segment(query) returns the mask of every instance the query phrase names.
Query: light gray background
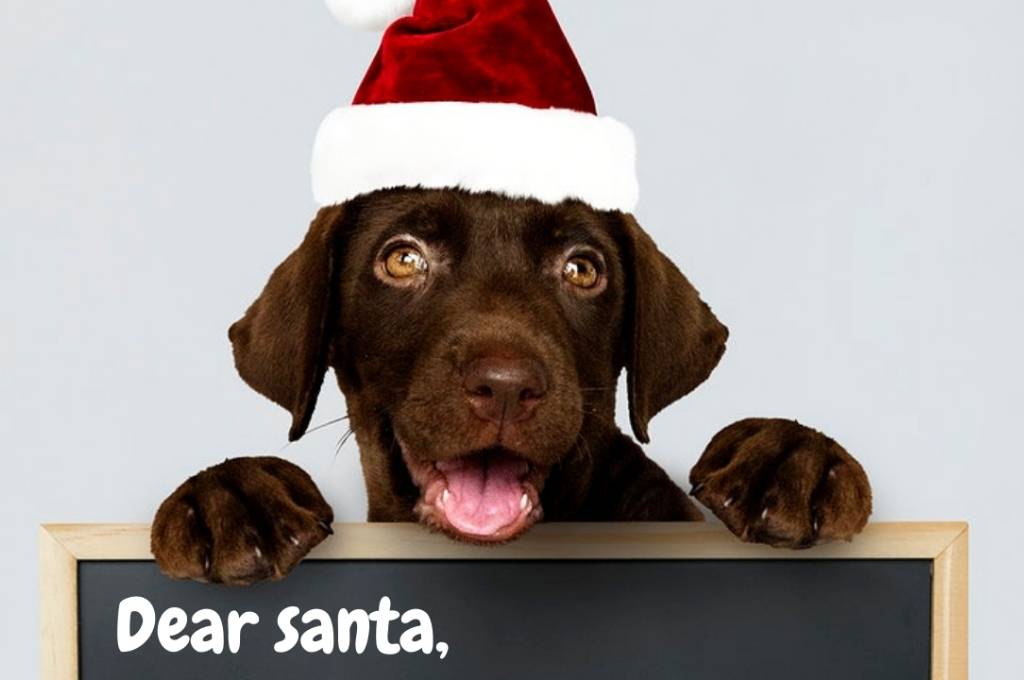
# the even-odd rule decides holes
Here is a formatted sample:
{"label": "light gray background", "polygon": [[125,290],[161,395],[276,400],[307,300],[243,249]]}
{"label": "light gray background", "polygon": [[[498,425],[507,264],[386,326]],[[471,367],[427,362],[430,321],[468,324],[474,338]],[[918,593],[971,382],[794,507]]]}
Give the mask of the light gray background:
{"label": "light gray background", "polygon": [[[680,482],[717,428],[747,415],[790,415],[829,432],[858,456],[872,477],[878,519],[966,519],[972,522],[972,669],[976,678],[1024,676],[1020,645],[1024,550],[1021,541],[1022,278],[1020,260],[1024,237],[1024,6],[1016,0],[927,0],[660,2],[558,0],[555,6],[589,76],[602,111],[632,124],[640,141],[641,220],[699,287],[733,333],[724,362],[706,385],[654,421],[651,452]],[[350,99],[378,40],[337,26],[319,2],[181,2],[4,0],[0,16],[0,205],[3,324],[0,439],[4,446],[0,523],[3,589],[0,646],[6,677],[33,678],[37,669],[35,525],[47,521],[148,521],[159,501],[190,473],[230,455],[279,452],[313,473],[342,520],[361,520],[365,501],[353,443],[334,455],[341,427],[329,428],[285,449],[287,414],[245,387],[234,373],[225,334],[281,259],[298,243],[313,212],[307,168],[315,128],[328,109]],[[328,388],[313,424],[344,414],[342,399]]]}

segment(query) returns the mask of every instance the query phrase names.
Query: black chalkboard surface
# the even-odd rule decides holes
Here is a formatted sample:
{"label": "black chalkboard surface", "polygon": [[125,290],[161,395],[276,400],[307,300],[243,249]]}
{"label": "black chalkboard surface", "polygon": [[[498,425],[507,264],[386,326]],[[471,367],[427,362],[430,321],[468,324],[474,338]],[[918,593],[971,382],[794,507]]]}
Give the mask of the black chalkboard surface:
{"label": "black chalkboard surface", "polygon": [[[284,582],[237,589],[168,581],[150,562],[82,563],[78,566],[82,680],[184,680],[216,678],[295,680],[317,678],[486,678],[496,680],[529,678],[686,678],[694,680],[828,678],[832,680],[926,680],[930,677],[931,563],[920,560],[858,561],[616,561],[325,561],[304,563]],[[377,610],[381,596],[388,596],[397,611],[417,607],[429,613],[435,638],[451,646],[443,661],[437,654],[381,654],[371,641],[364,653],[308,653],[298,646],[285,654],[273,651],[283,635],[276,622],[279,611],[292,604],[303,611],[320,607],[336,618],[339,608]],[[166,652],[155,638],[133,652],[119,653],[115,636],[119,601],[128,596],[145,596],[158,613],[175,605],[190,613],[209,607],[226,619],[230,610],[257,612],[261,623],[243,629],[238,653]],[[392,626],[391,640],[398,640],[401,624]],[[296,616],[296,631],[305,628]]]}
{"label": "black chalkboard surface", "polygon": [[871,525],[853,544],[834,544],[797,552],[743,544],[720,528],[690,525],[540,525],[514,544],[493,548],[461,545],[412,525],[344,525],[283,581],[239,588],[171,581],[159,573],[148,552],[148,527],[136,525],[49,525],[40,531],[42,680],[309,680],[323,678],[466,678],[494,680],[532,678],[665,678],[693,680],[887,680],[965,680],[967,676],[967,528],[963,523]]}

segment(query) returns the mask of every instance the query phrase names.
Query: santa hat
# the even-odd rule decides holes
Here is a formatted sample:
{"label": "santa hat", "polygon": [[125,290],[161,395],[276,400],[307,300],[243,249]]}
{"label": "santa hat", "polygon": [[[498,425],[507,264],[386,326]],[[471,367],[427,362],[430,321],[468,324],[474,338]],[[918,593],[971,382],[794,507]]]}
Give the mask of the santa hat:
{"label": "santa hat", "polygon": [[341,22],[372,28],[387,26],[378,52],[351,104],[332,111],[322,123],[315,142],[312,165],[314,196],[320,205],[338,204],[371,191],[396,187],[459,188],[474,192],[489,191],[553,203],[576,198],[600,210],[634,211],[638,196],[634,138],[628,127],[610,118],[598,116],[591,90],[547,0],[326,0],[331,11]]}

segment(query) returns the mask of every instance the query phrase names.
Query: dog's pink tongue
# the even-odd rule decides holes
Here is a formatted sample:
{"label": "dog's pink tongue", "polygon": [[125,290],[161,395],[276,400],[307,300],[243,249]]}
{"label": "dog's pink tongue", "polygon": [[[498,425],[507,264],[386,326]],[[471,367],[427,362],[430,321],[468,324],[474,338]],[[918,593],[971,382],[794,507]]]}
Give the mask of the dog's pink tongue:
{"label": "dog's pink tongue", "polygon": [[508,456],[485,454],[438,464],[438,468],[446,477],[448,494],[442,503],[447,520],[458,530],[465,533],[482,536],[492,535],[515,521],[523,511],[522,500],[524,492],[521,479],[528,469],[526,463]]}

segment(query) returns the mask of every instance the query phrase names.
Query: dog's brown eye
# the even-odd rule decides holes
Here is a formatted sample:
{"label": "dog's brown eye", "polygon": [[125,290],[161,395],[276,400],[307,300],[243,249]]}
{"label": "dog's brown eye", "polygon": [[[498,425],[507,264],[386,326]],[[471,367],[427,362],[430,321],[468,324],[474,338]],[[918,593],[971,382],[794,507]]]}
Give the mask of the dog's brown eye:
{"label": "dog's brown eye", "polygon": [[396,279],[408,279],[426,272],[428,267],[426,259],[419,250],[411,246],[398,246],[388,253],[385,260],[385,270],[388,275]]}
{"label": "dog's brown eye", "polygon": [[595,264],[589,258],[578,256],[570,258],[565,264],[562,273],[563,278],[569,283],[577,287],[584,289],[592,289],[597,285],[600,279],[600,274]]}

